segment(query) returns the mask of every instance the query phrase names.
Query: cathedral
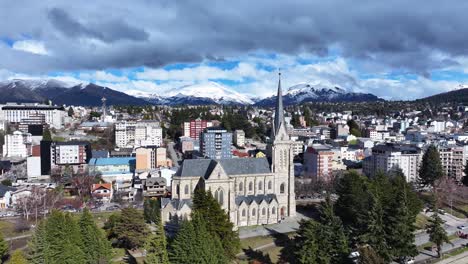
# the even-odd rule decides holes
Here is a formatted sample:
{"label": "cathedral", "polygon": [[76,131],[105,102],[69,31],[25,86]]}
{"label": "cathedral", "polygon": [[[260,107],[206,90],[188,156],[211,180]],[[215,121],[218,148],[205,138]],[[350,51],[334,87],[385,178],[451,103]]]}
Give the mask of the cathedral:
{"label": "cathedral", "polygon": [[176,219],[185,219],[190,217],[193,196],[195,188],[203,188],[210,191],[221,206],[229,215],[232,222],[237,227],[277,223],[287,217],[293,217],[296,213],[294,179],[294,172],[292,143],[287,132],[285,124],[281,84],[281,79],[279,79],[276,105],[271,137],[267,149],[267,158],[238,158],[214,160],[210,159],[190,159],[184,160],[181,166],[172,179],[172,198],[163,198],[161,203],[162,209],[162,218],[164,222],[170,222]]}

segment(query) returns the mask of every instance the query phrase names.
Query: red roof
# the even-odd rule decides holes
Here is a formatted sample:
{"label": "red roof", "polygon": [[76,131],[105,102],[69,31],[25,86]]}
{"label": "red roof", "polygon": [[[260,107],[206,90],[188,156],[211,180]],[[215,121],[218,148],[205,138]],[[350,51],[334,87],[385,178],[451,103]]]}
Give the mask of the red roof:
{"label": "red roof", "polygon": [[112,183],[103,183],[99,184],[93,184],[92,187],[92,191],[94,191],[98,189],[106,189],[111,190],[112,188]]}

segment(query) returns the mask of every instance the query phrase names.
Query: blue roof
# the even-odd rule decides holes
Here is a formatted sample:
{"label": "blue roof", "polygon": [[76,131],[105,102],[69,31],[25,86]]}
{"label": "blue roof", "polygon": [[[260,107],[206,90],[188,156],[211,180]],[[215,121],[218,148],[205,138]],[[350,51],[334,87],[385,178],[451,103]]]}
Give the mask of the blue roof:
{"label": "blue roof", "polygon": [[108,158],[94,158],[90,159],[89,164],[90,165],[100,166],[111,165],[127,165],[134,164],[136,159],[135,157],[110,157]]}

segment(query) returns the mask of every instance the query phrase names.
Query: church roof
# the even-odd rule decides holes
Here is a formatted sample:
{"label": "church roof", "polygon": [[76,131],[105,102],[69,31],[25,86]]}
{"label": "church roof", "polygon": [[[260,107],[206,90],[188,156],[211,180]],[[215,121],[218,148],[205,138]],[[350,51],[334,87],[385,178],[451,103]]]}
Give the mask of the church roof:
{"label": "church roof", "polygon": [[264,194],[260,195],[256,195],[242,196],[238,196],[235,198],[235,202],[238,206],[243,202],[250,205],[252,202],[256,202],[258,204],[265,200],[268,204],[272,202],[273,200],[277,200],[276,195],[277,194],[270,194],[262,195]]}
{"label": "church roof", "polygon": [[162,198],[161,201],[161,208],[165,208],[168,204],[171,204],[176,210],[180,210],[183,206],[187,204],[188,208],[192,208],[192,204],[193,204],[191,199],[178,199]]}
{"label": "church roof", "polygon": [[211,173],[217,164],[220,164],[222,168],[223,168],[227,175],[238,175],[261,174],[271,173],[270,167],[267,158],[235,158],[231,159],[223,159],[219,160],[203,159],[190,159],[184,160],[181,166],[175,176],[188,177],[202,177],[207,178]]}

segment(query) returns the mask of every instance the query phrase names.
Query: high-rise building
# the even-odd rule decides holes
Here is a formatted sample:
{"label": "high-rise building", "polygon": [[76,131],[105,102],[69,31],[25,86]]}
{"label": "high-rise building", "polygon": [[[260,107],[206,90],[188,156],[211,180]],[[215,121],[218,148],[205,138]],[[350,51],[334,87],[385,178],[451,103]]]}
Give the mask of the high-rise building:
{"label": "high-rise building", "polygon": [[317,144],[309,146],[304,154],[304,177],[310,178],[317,181],[329,182],[332,178],[333,160],[334,153],[332,149],[324,145]]}
{"label": "high-rise building", "polygon": [[162,129],[159,122],[155,121],[144,121],[140,122],[122,122],[116,123],[115,130],[115,136],[116,146],[120,148],[130,148],[144,146],[161,146],[163,142]]}
{"label": "high-rise building", "polygon": [[198,119],[189,122],[185,122],[184,125],[184,136],[189,137],[193,139],[197,142],[200,138],[200,134],[204,131],[205,128],[212,127],[213,123],[209,121]]}
{"label": "high-rise building", "polygon": [[167,167],[168,165],[167,152],[166,148],[158,147],[141,147],[136,149],[136,171],[141,172],[155,169],[161,167]]}
{"label": "high-rise building", "polygon": [[54,106],[35,104],[24,104],[20,105],[14,104],[8,104],[0,107],[0,117],[4,116],[3,119],[13,123],[20,123],[24,119],[30,119],[31,115],[38,114],[43,114],[45,117],[45,121],[51,128],[60,129],[63,127],[63,121],[66,114],[64,107]]}
{"label": "high-rise building", "polygon": [[88,163],[92,156],[91,151],[91,147],[89,142],[81,141],[71,141],[67,142],[52,142],[50,147],[50,151],[51,169],[63,169],[67,167],[72,168],[74,173],[81,173],[85,172]]}
{"label": "high-rise building", "polygon": [[228,132],[224,129],[216,127],[210,127],[205,129],[201,136],[200,141],[200,149],[203,156],[213,159],[227,159],[232,158],[231,146],[232,144],[232,133]]}
{"label": "high-rise building", "polygon": [[468,145],[439,145],[438,148],[439,153],[441,162],[445,175],[449,177],[457,180],[461,180],[464,175],[464,168],[466,164],[466,161],[468,157]]}
{"label": "high-rise building", "polygon": [[32,137],[30,133],[24,133],[20,131],[16,131],[12,134],[8,134],[4,136],[3,155],[5,157],[18,157],[25,158],[31,155]]}
{"label": "high-rise building", "polygon": [[243,147],[245,144],[245,132],[242,130],[235,130],[233,135],[234,137],[234,143],[236,146]]}
{"label": "high-rise building", "polygon": [[410,145],[404,145],[388,143],[383,145],[377,145],[373,147],[371,156],[366,158],[363,163],[363,172],[367,175],[373,177],[380,171],[384,173],[399,170],[401,170],[405,176],[408,182],[415,182],[418,177],[418,172],[422,157],[422,153],[420,148]]}

